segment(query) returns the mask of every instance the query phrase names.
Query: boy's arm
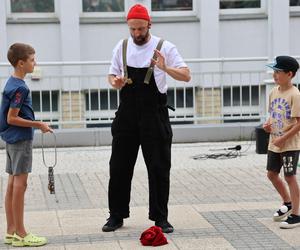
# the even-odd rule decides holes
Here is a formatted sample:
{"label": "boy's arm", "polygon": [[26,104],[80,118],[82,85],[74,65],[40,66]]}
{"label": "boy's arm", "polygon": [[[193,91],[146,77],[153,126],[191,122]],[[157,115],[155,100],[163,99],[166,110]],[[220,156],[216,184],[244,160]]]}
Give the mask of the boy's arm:
{"label": "boy's arm", "polygon": [[46,123],[38,121],[33,121],[21,118],[22,117],[18,116],[20,109],[18,108],[9,108],[7,118],[7,123],[11,125],[23,127],[31,127],[40,129],[43,133],[49,132],[53,132],[53,131]]}
{"label": "boy's arm", "polygon": [[292,127],[292,128],[287,131],[284,135],[274,139],[273,142],[274,145],[278,147],[282,147],[286,140],[287,140],[296,134],[300,131],[300,117],[297,117],[296,120],[297,121]]}

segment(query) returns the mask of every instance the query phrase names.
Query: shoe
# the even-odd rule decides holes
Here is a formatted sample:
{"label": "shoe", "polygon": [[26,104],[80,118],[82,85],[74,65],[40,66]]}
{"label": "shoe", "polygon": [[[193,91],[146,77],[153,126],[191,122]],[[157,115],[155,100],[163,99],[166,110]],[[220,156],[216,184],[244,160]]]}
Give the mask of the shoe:
{"label": "shoe", "polygon": [[285,205],[284,203],[279,209],[278,211],[274,213],[273,218],[274,221],[280,221],[291,214],[292,210],[292,208],[291,204]]}
{"label": "shoe", "polygon": [[4,243],[7,244],[12,244],[13,239],[14,235],[10,234],[7,233],[4,238]]}
{"label": "shoe", "polygon": [[162,220],[164,221],[157,221],[155,222],[155,226],[157,226],[161,228],[163,233],[172,233],[174,230],[173,226],[166,220]]}
{"label": "shoe", "polygon": [[287,219],[284,221],[280,223],[280,228],[285,229],[289,229],[294,228],[300,226],[300,216],[298,215],[290,214],[292,215],[289,215]]}
{"label": "shoe", "polygon": [[34,235],[30,233],[29,233],[24,237],[23,238],[19,236],[15,233],[14,233],[12,242],[12,246],[17,247],[23,247],[27,246],[32,247],[42,246],[46,244],[47,244],[47,240],[45,237],[41,237]]}
{"label": "shoe", "polygon": [[110,216],[107,220],[107,223],[102,227],[102,231],[105,232],[109,232],[114,231],[119,228],[123,226],[123,218],[118,218]]}

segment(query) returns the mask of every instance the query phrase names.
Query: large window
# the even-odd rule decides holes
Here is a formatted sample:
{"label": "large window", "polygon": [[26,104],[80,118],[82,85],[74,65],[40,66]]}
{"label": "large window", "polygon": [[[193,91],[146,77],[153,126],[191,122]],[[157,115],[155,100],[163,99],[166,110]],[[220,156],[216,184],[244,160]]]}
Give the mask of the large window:
{"label": "large window", "polygon": [[258,85],[251,86],[239,86],[223,87],[223,112],[224,122],[248,122],[259,121],[259,108],[260,102],[259,97],[260,91]]}
{"label": "large window", "polygon": [[43,112],[58,111],[58,98],[59,94],[58,91],[40,91],[42,92],[36,91],[32,91],[32,102],[33,110],[36,112]]}
{"label": "large window", "polygon": [[151,0],[152,11],[179,11],[186,10],[190,11],[193,10],[193,0]]}
{"label": "large window", "polygon": [[108,110],[113,110],[117,109],[117,91],[115,90],[91,90],[85,94],[86,108],[87,111],[91,111]]}
{"label": "large window", "polygon": [[84,12],[123,12],[124,10],[124,0],[82,0],[83,13]]}
{"label": "large window", "polygon": [[252,8],[261,8],[261,1],[259,0],[220,0],[220,9],[235,9]]}
{"label": "large window", "polygon": [[224,107],[233,106],[252,106],[259,105],[259,90],[258,86],[254,86],[248,87],[250,86],[245,86],[239,87],[241,86],[237,86],[233,87],[224,87],[223,92],[223,105]]}
{"label": "large window", "polygon": [[184,88],[186,89],[181,88],[177,88],[175,92],[174,89],[168,89],[167,93],[168,99],[168,105],[169,105],[175,108],[192,108],[193,106],[194,101],[193,98],[193,88]]}
{"label": "large window", "polygon": [[12,14],[13,13],[35,13],[33,12],[40,13],[53,13],[54,11],[54,0],[10,0],[10,5]]}
{"label": "large window", "polygon": [[290,0],[290,6],[300,6],[300,0]]}

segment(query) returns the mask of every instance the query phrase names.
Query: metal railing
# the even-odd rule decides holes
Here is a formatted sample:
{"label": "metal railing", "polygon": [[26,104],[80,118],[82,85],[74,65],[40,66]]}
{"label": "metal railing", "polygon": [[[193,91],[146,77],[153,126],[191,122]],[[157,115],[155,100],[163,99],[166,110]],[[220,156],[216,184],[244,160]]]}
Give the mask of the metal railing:
{"label": "metal railing", "polygon": [[[192,80],[188,83],[179,82],[168,77],[168,104],[174,107],[175,111],[169,111],[172,123],[193,123],[198,124],[258,121],[265,119],[266,115],[266,103],[267,97],[266,80],[273,78],[267,71],[265,65],[268,61],[266,57],[257,57],[253,58],[223,58],[201,59],[185,59],[191,70]],[[116,110],[120,102],[119,91],[112,89],[106,78],[110,61],[86,61],[84,62],[42,62],[38,64],[34,73],[25,79],[31,90],[33,105],[37,119],[49,122],[53,125],[60,128],[81,127],[108,126],[112,121]],[[0,63],[0,82],[2,91],[5,84],[7,77],[12,69],[7,63]],[[294,80],[294,84],[299,84],[300,80],[299,74]]]}

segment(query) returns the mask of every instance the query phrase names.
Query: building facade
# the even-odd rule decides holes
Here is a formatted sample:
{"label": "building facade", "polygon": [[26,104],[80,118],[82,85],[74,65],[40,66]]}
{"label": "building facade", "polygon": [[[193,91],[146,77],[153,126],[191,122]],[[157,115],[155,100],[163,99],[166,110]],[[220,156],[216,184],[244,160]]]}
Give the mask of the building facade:
{"label": "building facade", "polygon": [[[260,121],[265,115],[266,101],[269,85],[267,80],[270,78],[264,65],[278,55],[286,54],[298,57],[300,53],[300,1],[295,0],[110,0],[4,0],[0,7],[0,78],[2,86],[11,69],[6,62],[6,53],[9,45],[15,42],[30,43],[36,50],[39,64],[34,73],[28,81],[32,90],[33,103],[39,119],[51,121],[60,128],[98,126],[109,124],[118,105],[118,92],[110,88],[106,76],[113,48],[119,40],[129,36],[126,20],[126,13],[132,4],[141,3],[148,7],[152,18],[152,33],[174,43],[191,68],[192,72],[192,80],[187,86],[168,78],[170,88],[168,94],[170,103],[178,109],[172,116],[173,123],[217,123],[237,121]],[[299,76],[294,82],[299,85]]]}

